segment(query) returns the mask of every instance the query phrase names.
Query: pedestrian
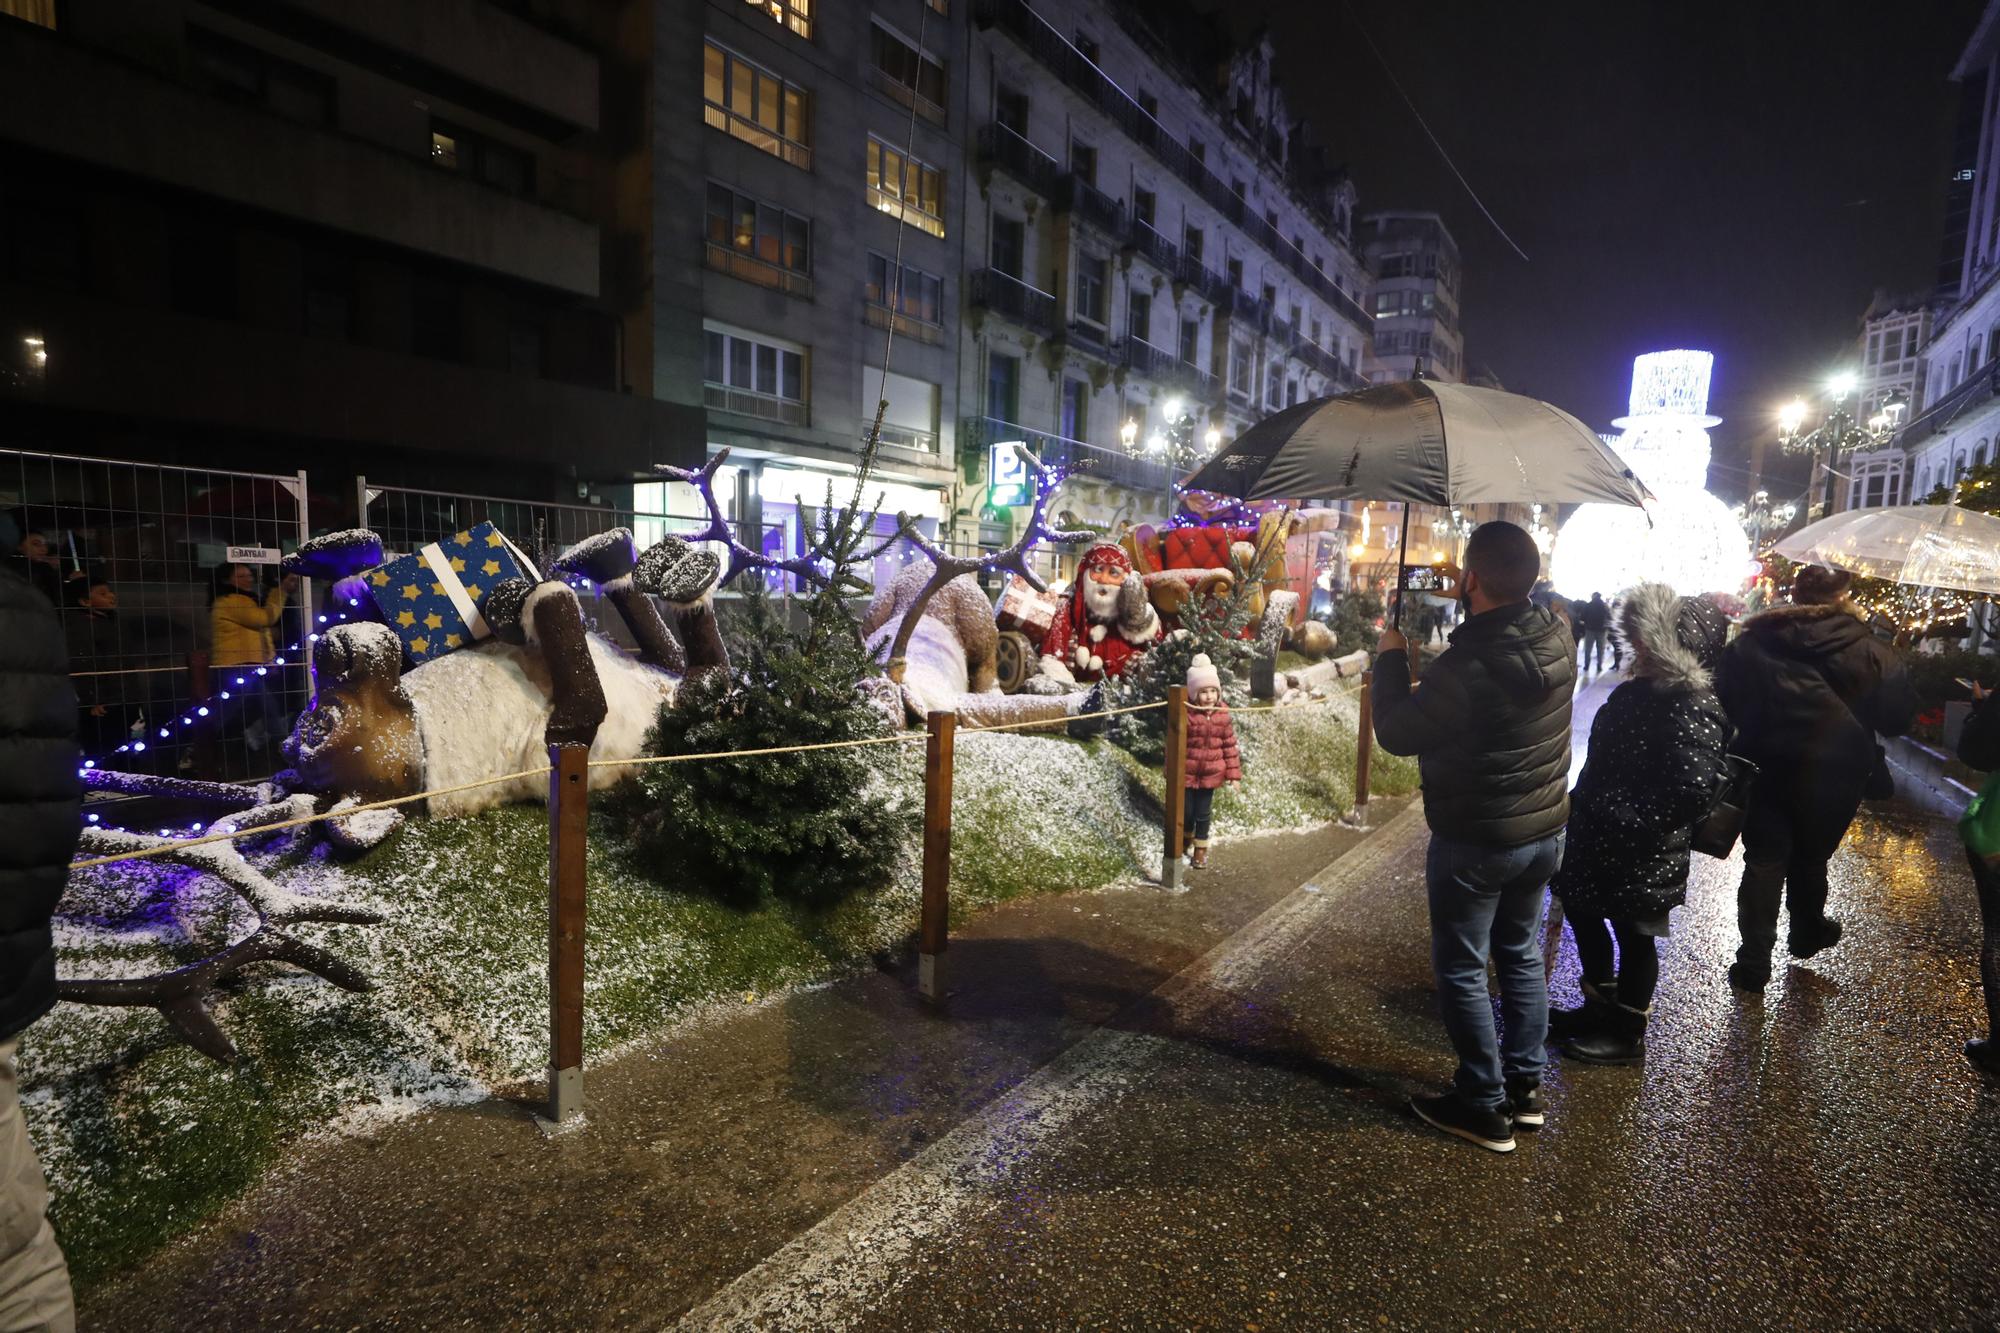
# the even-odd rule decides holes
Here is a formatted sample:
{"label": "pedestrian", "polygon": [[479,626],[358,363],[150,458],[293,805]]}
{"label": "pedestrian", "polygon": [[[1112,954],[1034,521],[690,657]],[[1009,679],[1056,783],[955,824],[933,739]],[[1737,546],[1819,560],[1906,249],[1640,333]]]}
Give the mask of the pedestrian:
{"label": "pedestrian", "polygon": [[[1566,623],[1528,599],[1540,569],[1540,552],[1525,529],[1497,520],[1477,527],[1467,544],[1459,594],[1466,613],[1446,649],[1412,686],[1406,639],[1392,627],[1382,634],[1374,669],[1375,737],[1386,752],[1419,757],[1425,814],[1431,833],[1426,863],[1433,968],[1446,1030],[1459,1060],[1452,1091],[1412,1101],[1411,1110],[1426,1123],[1497,1153],[1514,1150],[1514,1127],[1537,1128],[1546,1118],[1540,1090],[1547,1034],[1547,989],[1539,939],[1545,887],[1561,859],[1566,818],[1572,696],[1577,677],[1575,641]],[[1489,953],[1495,958],[1502,993],[1503,1029],[1497,1034],[1486,974]]]}
{"label": "pedestrian", "polygon": [[[287,573],[259,599],[257,575],[248,564],[226,564],[218,568],[211,608],[211,664],[216,667],[262,666],[275,661],[274,630],[283,617],[287,597],[298,583],[298,575]],[[255,752],[282,739],[286,731],[282,676],[272,672],[254,690],[255,704],[245,703],[250,715],[243,734],[247,748]]]}
{"label": "pedestrian", "polygon": [[1213,801],[1219,787],[1241,780],[1240,757],[1231,714],[1222,698],[1219,674],[1207,655],[1197,653],[1191,661],[1185,677],[1189,703],[1186,744],[1184,826],[1191,843],[1189,858],[1192,868],[1206,867]]}
{"label": "pedestrian", "polygon": [[1601,671],[1606,636],[1611,622],[1610,612],[1600,593],[1594,592],[1588,602],[1577,611],[1577,620],[1584,639],[1582,665],[1586,671]]}
{"label": "pedestrian", "polygon": [[1717,692],[1737,734],[1733,748],[1760,767],[1745,812],[1743,831],[1745,869],[1739,892],[1740,945],[1728,979],[1738,991],[1761,992],[1769,981],[1781,896],[1790,910],[1789,950],[1794,958],[1808,959],[1839,941],[1842,924],[1826,915],[1828,861],[1843,839],[1865,794],[1887,781],[1886,761],[1875,735],[1898,736],[1909,730],[1917,705],[1908,672],[1892,648],[1874,637],[1847,596],[1852,574],[1808,565],[1796,573],[1789,604],[1752,616],[1723,654],[1716,676]]}
{"label": "pedestrian", "polygon": [[85,579],[70,584],[74,599],[63,618],[72,684],[77,694],[80,713],[79,734],[86,754],[100,758],[128,739],[132,711],[124,704],[124,680],[117,593],[101,570],[93,569]]}
{"label": "pedestrian", "polygon": [[1620,606],[1620,632],[1635,657],[1632,672],[1606,699],[1592,722],[1587,762],[1573,793],[1563,863],[1551,886],[1562,900],[1582,965],[1583,1008],[1550,1015],[1561,1052],[1587,1063],[1634,1065],[1644,1058],[1644,1035],[1659,974],[1656,940],[1669,934],[1669,913],[1685,901],[1693,830],[1713,806],[1730,774],[1725,754],[1730,728],[1710,679],[1727,637],[1728,617],[1709,599],[1679,597],[1670,586],[1650,582],[1627,592]]}
{"label": "pedestrian", "polygon": [[1614,672],[1622,671],[1625,646],[1625,638],[1617,629],[1622,623],[1622,601],[1614,600],[1608,606],[1608,621],[1612,631],[1608,636],[1609,643],[1613,656],[1612,668]]}
{"label": "pedestrian", "polygon": [[[1982,930],[1980,969],[1988,1020],[1987,1036],[1966,1041],[1963,1054],[1975,1067],[2000,1080],[2000,857],[1988,856],[1997,849],[1991,845],[1973,846],[1980,830],[1962,825],[1967,837],[1967,851],[1979,907]],[[2000,769],[2000,695],[1973,685],[1975,707],[1965,723],[1958,746],[1958,756],[1968,767],[1994,774]],[[1980,794],[1979,805],[1994,798],[1994,782],[1991,778]],[[1967,812],[1969,821],[1980,817],[1972,811]]]}
{"label": "pedestrian", "polygon": [[20,1108],[17,1057],[21,1033],[55,1004],[55,963],[50,921],[66,880],[81,821],[75,696],[68,678],[62,628],[49,601],[13,569],[0,569],[0,740],[0,847],[5,847],[5,894],[0,896],[0,1329],[74,1329],[73,1298],[66,1264],[46,1215],[49,1192]]}

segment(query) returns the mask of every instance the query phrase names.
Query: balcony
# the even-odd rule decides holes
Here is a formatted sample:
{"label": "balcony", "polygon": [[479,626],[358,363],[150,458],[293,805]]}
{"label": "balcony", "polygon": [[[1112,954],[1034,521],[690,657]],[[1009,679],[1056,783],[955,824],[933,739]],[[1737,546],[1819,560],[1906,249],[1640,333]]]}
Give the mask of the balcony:
{"label": "balcony", "polygon": [[756,285],[805,299],[811,299],[814,290],[812,277],[715,242],[705,244],[706,264],[708,268]]}
{"label": "balcony", "polygon": [[1913,419],[1896,438],[1896,444],[1908,447],[1943,431],[1969,411],[1984,404],[2000,392],[2000,360],[1994,360],[1975,372],[1953,389],[1930,405],[1921,415]]}
{"label": "balcony", "polygon": [[989,268],[973,272],[969,300],[972,306],[985,309],[1046,337],[1054,337],[1057,327],[1056,302],[1053,296],[1001,271]]}
{"label": "balcony", "polygon": [[1116,449],[1105,448],[990,417],[973,417],[963,420],[959,434],[960,447],[971,453],[983,453],[996,443],[1017,442],[1026,446],[1044,465],[1066,468],[1079,475],[1144,491],[1164,492],[1170,478],[1169,468],[1158,460],[1137,458]]}
{"label": "balcony", "polygon": [[1142,256],[1170,278],[1179,278],[1180,258],[1177,247],[1150,225],[1135,218],[1132,222],[1126,238],[1126,249]]}
{"label": "balcony", "polygon": [[1205,267],[1196,258],[1183,254],[1179,262],[1177,280],[1181,285],[1192,288],[1206,299],[1220,307],[1224,307],[1235,289],[1233,284],[1223,275]]}
{"label": "balcony", "polygon": [[980,128],[977,137],[977,153],[980,161],[1000,168],[1044,198],[1054,199],[1060,186],[1061,169],[1055,160],[1009,128],[995,123]]}
{"label": "balcony", "polygon": [[905,108],[913,109],[919,117],[932,124],[941,127],[946,124],[946,109],[879,67],[870,69],[872,87]]}
{"label": "balcony", "polygon": [[1056,335],[1059,342],[1069,348],[1097,359],[1116,364],[1118,357],[1106,327],[1090,321],[1073,320]]}
{"label": "balcony", "polygon": [[1272,318],[1272,312],[1262,299],[1234,286],[1225,284],[1225,289],[1216,299],[1218,314],[1260,332],[1268,331]]}
{"label": "balcony", "polygon": [[794,426],[808,425],[809,413],[805,403],[752,392],[712,382],[704,383],[704,405],[711,410],[728,412]]}
{"label": "balcony", "polygon": [[944,331],[942,326],[906,314],[893,311],[890,307],[876,302],[864,300],[863,315],[865,323],[874,328],[887,330],[893,327],[896,336],[935,346],[943,341]]}
{"label": "balcony", "polygon": [[[902,426],[884,421],[879,428],[879,438],[882,445],[919,452],[935,454],[938,450],[939,441],[937,432]],[[870,427],[864,427],[858,434],[859,444],[864,447],[868,444],[872,421]]]}
{"label": "balcony", "polygon": [[1126,231],[1124,203],[1103,193],[1076,175],[1072,174],[1063,178],[1054,200],[1058,211],[1067,212],[1113,237],[1122,238]]}
{"label": "balcony", "polygon": [[813,154],[811,147],[785,137],[758,124],[755,120],[738,114],[727,107],[713,102],[704,102],[704,120],[707,125],[759,150],[776,157],[790,165],[808,171],[812,170]]}

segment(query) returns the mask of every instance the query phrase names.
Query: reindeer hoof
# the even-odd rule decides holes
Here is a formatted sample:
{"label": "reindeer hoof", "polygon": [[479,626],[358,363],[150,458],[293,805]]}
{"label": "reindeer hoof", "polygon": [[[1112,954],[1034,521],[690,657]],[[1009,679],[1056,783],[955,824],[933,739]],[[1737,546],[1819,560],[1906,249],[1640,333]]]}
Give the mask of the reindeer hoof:
{"label": "reindeer hoof", "polygon": [[621,526],[580,541],[566,550],[554,563],[554,572],[566,576],[582,576],[601,587],[631,574],[637,564],[638,556],[631,530]]}
{"label": "reindeer hoof", "polygon": [[342,579],[382,565],[384,557],[383,545],[379,536],[368,529],[349,529],[312,538],[301,544],[297,550],[281,559],[281,567],[284,571],[315,579]]}
{"label": "reindeer hoof", "polygon": [[497,638],[504,642],[519,646],[525,644],[527,635],[523,614],[529,596],[536,586],[524,578],[509,578],[496,583],[489,591],[482,605],[482,614]]}
{"label": "reindeer hoof", "polygon": [[693,546],[681,538],[668,535],[640,556],[632,578],[641,591],[681,606],[693,605],[713,589],[721,573],[721,560],[711,551]]}

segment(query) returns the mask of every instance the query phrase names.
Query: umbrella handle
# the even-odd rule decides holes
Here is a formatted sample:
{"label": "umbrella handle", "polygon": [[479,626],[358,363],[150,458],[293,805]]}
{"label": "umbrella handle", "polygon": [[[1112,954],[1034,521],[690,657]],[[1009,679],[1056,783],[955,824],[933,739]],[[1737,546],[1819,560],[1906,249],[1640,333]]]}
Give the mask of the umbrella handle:
{"label": "umbrella handle", "polygon": [[1395,576],[1396,587],[1392,615],[1392,623],[1396,629],[1401,630],[1404,593],[1402,582],[1402,572],[1407,560],[1407,550],[1410,508],[1410,502],[1404,501],[1402,508],[1402,518],[1399,548],[1399,555]]}

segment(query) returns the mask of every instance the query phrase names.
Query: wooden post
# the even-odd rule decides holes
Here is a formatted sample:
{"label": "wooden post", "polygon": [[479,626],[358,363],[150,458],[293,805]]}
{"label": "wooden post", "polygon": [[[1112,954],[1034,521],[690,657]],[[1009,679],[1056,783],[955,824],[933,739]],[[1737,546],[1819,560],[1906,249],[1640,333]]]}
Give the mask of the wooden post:
{"label": "wooden post", "polygon": [[919,992],[927,1001],[941,1002],[946,994],[944,955],[948,946],[948,934],[954,742],[957,717],[954,712],[930,712],[927,717],[923,851],[919,943]]}
{"label": "wooden post", "polygon": [[551,1056],[548,1082],[549,1118],[560,1125],[583,1111],[582,1065],[585,919],[585,882],[588,805],[588,746],[550,745],[550,826],[549,903]]}
{"label": "wooden post", "polygon": [[1363,670],[1359,695],[1359,726],[1358,730],[1355,787],[1355,803],[1357,812],[1364,810],[1368,803],[1373,742],[1372,691],[1372,669]]}
{"label": "wooden post", "polygon": [[1163,793],[1164,823],[1164,856],[1161,881],[1165,888],[1178,889],[1182,885],[1185,806],[1187,722],[1187,693],[1185,685],[1168,686]]}

